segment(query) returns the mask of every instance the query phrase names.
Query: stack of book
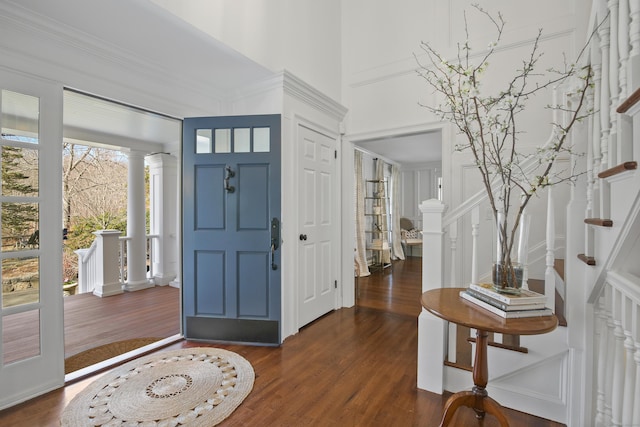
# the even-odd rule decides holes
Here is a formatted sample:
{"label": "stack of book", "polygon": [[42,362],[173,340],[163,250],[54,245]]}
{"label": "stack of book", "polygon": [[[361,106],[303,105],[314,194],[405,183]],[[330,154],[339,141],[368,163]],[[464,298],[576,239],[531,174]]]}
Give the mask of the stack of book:
{"label": "stack of book", "polygon": [[552,310],[546,307],[547,300],[546,296],[527,289],[522,289],[519,294],[510,294],[500,293],[495,290],[492,284],[480,283],[482,284],[472,284],[466,290],[459,292],[462,298],[504,318],[518,318],[547,316],[553,314]]}

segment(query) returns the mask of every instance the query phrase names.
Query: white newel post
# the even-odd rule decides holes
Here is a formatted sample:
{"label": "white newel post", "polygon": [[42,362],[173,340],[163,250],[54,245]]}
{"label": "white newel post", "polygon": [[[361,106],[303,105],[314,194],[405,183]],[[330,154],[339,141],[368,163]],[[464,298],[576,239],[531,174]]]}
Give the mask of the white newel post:
{"label": "white newel post", "polygon": [[129,167],[128,171],[127,234],[128,239],[127,242],[127,281],[124,285],[124,291],[135,291],[152,287],[153,283],[147,278],[146,269],[146,232],[145,209],[144,174],[144,153],[133,150],[128,153]]}
{"label": "white newel post", "polygon": [[167,285],[175,279],[177,275],[178,249],[177,242],[177,161],[174,156],[164,153],[157,153],[148,156],[150,187],[150,234],[160,236],[152,240],[153,250],[153,256],[150,261],[153,265],[154,281],[156,285],[163,286]]}
{"label": "white newel post", "polygon": [[[445,339],[445,321],[429,313],[423,309],[418,319],[418,355],[417,366],[418,370],[417,383],[418,388],[437,393],[442,393],[444,378],[444,361],[446,344]],[[444,268],[443,263],[443,238],[442,218],[446,207],[440,200],[432,199],[422,202],[419,207],[423,215],[422,274],[422,292],[429,290],[443,287]]]}
{"label": "white newel post", "polygon": [[95,283],[93,294],[102,297],[114,295],[123,293],[122,285],[120,281],[119,260],[119,239],[121,232],[118,230],[100,230],[93,233],[96,237],[97,242],[95,256],[97,257]]}

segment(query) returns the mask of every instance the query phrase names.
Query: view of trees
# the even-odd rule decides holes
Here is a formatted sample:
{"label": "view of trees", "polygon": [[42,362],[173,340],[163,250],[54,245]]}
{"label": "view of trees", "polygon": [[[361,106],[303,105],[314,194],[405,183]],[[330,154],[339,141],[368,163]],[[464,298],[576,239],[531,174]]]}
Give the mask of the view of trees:
{"label": "view of trees", "polygon": [[63,193],[64,227],[71,232],[78,223],[88,222],[96,225],[98,229],[114,228],[126,232],[121,228],[126,219],[127,187],[127,158],[121,153],[116,151],[93,147],[81,146],[74,144],[65,143],[63,149]]}
{"label": "view of trees", "polygon": [[[33,175],[37,176],[37,170],[32,167],[29,156],[25,156],[25,151],[28,153],[32,151],[10,146],[3,146],[1,159],[2,165],[2,194],[6,196],[34,196],[38,195],[37,180]],[[3,244],[14,244],[22,239],[26,235],[34,234],[38,218],[38,208],[36,204],[24,203],[3,203],[2,210],[2,236],[7,238]]]}
{"label": "view of trees", "polygon": [[65,281],[74,280],[77,276],[77,257],[74,251],[81,248],[88,248],[95,238],[92,232],[102,229],[118,229],[126,236],[127,202],[127,173],[128,163],[125,155],[117,151],[68,143],[63,145],[63,217],[64,227],[67,231],[63,257],[63,266]]}
{"label": "view of trees", "polygon": [[[88,248],[95,238],[94,231],[102,229],[118,229],[126,236],[127,212],[127,190],[128,162],[125,154],[118,151],[69,143],[64,143],[62,180],[63,188],[63,223],[61,228],[66,229],[67,233],[64,242],[63,265],[64,281],[74,281],[77,277],[77,256],[74,251],[81,248]],[[1,148],[2,194],[6,196],[38,196],[38,150],[6,146]],[[38,204],[24,202],[2,203],[2,244],[10,250],[37,246],[38,230]]]}

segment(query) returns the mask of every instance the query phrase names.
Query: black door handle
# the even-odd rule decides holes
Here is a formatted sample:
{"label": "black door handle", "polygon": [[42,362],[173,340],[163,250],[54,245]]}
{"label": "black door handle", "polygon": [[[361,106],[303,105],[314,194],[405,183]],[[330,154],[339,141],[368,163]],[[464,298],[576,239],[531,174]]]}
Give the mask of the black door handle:
{"label": "black door handle", "polygon": [[299,236],[299,240],[302,241],[306,241],[307,239],[307,235],[305,234],[300,234]]}
{"label": "black door handle", "polygon": [[276,270],[279,268],[275,262],[275,251],[279,248],[280,240],[280,223],[278,218],[272,218],[271,223],[271,264],[272,270]]}
{"label": "black door handle", "polygon": [[232,170],[230,166],[225,166],[226,175],[224,179],[224,189],[229,193],[233,193],[235,190],[234,186],[229,185],[229,179],[235,176],[235,171]]}

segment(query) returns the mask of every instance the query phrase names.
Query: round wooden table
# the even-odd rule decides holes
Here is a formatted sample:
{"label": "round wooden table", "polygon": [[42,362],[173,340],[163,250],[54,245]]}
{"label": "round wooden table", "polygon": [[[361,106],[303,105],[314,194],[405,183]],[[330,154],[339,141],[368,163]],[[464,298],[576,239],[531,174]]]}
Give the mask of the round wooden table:
{"label": "round wooden table", "polygon": [[502,426],[508,426],[508,422],[499,403],[489,397],[486,388],[488,381],[487,338],[489,332],[519,335],[533,335],[551,332],[557,327],[558,321],[555,315],[539,317],[508,319],[502,318],[460,297],[459,293],[467,288],[441,288],[428,291],[422,294],[421,301],[423,307],[431,313],[447,321],[471,328],[476,329],[476,348],[473,367],[473,376],[474,386],[471,391],[464,391],[456,393],[447,400],[440,426],[443,427],[448,425],[458,407],[465,406],[473,408],[478,418],[483,418],[486,412],[494,415],[500,422]]}

